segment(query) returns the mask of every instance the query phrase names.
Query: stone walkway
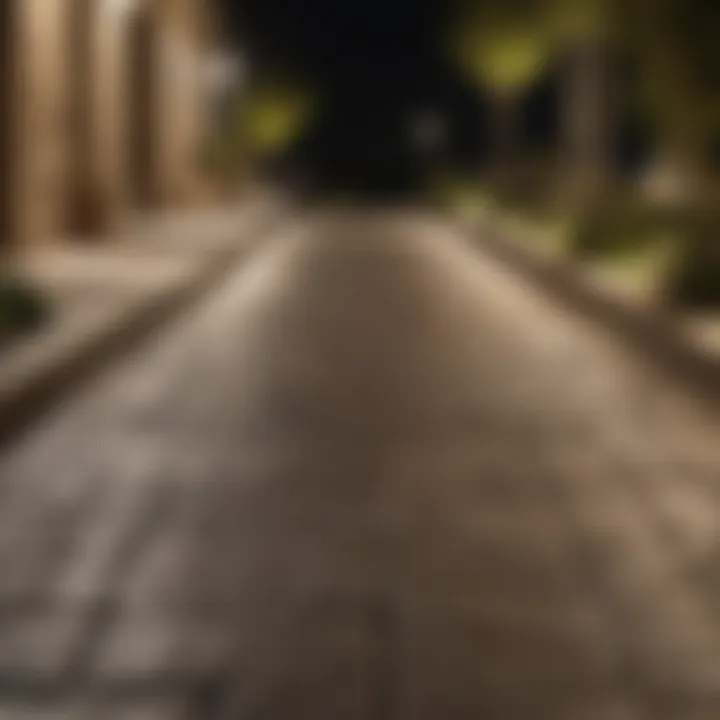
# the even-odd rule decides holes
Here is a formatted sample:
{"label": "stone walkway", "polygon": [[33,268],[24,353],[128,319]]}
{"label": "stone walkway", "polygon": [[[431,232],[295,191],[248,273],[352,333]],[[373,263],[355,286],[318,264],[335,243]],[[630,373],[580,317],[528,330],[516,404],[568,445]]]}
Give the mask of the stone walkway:
{"label": "stone walkway", "polygon": [[601,330],[562,310],[437,221],[414,214],[388,216],[338,213],[304,219],[264,244],[214,296],[53,413],[0,460],[0,718],[332,720],[713,720],[720,718],[720,422]]}
{"label": "stone walkway", "polygon": [[[666,259],[656,250],[619,262],[615,259],[575,261],[571,266],[577,282],[590,288],[605,299],[606,303],[629,309],[643,314],[662,312],[662,281]],[[565,233],[556,223],[543,226],[500,214],[493,218],[483,215],[481,210],[479,217],[483,219],[479,225],[503,230],[503,240],[510,243],[532,258],[540,259],[551,264],[566,265],[570,260],[566,246]],[[676,312],[674,322],[679,335],[685,343],[720,366],[720,312],[709,310]],[[473,215],[469,215],[468,222],[473,223]]]}
{"label": "stone walkway", "polygon": [[163,217],[138,220],[116,236],[96,242],[65,242],[46,247],[21,259],[18,271],[49,299],[52,312],[51,320],[37,332],[16,339],[0,348],[0,406],[11,402],[19,388],[32,383],[58,366],[68,364],[121,327],[143,317],[144,311],[192,283],[220,259],[237,253],[255,237],[258,216],[265,206],[259,203],[184,215],[176,219]]}

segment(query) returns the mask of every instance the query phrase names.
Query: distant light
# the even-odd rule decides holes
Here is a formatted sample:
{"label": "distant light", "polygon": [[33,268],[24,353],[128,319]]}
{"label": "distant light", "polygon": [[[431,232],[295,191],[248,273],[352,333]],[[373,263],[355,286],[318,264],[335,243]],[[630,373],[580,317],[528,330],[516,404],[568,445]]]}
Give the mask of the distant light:
{"label": "distant light", "polygon": [[247,78],[248,70],[245,60],[239,55],[217,51],[206,58],[205,75],[207,85],[212,92],[223,92],[231,88],[242,86]]}
{"label": "distant light", "polygon": [[419,113],[411,118],[409,131],[412,142],[419,149],[426,152],[432,152],[438,150],[444,145],[446,137],[446,125],[442,116],[436,111],[429,110]]}

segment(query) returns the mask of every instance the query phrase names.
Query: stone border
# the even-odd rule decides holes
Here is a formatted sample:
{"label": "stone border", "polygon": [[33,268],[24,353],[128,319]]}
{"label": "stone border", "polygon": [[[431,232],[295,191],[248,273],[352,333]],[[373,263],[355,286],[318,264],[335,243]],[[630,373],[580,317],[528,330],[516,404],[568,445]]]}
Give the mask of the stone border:
{"label": "stone border", "polygon": [[704,352],[682,330],[676,320],[657,309],[641,308],[623,298],[615,297],[590,282],[570,260],[552,259],[530,251],[509,239],[509,231],[493,227],[486,220],[463,227],[489,255],[520,272],[524,276],[565,305],[603,324],[670,376],[690,387],[705,401],[709,402],[715,409],[720,408],[720,359]]}
{"label": "stone border", "polygon": [[246,232],[253,239],[236,247],[213,252],[210,259],[185,282],[181,282],[164,292],[152,296],[121,318],[120,322],[110,324],[101,331],[94,333],[68,357],[49,363],[15,390],[0,397],[0,451],[27,431],[37,419],[51,410],[90,379],[101,371],[103,367],[134,349],[147,337],[197,302],[237,268],[237,262],[246,254],[252,251],[257,238],[268,234],[285,219],[285,213],[267,213],[252,222]]}

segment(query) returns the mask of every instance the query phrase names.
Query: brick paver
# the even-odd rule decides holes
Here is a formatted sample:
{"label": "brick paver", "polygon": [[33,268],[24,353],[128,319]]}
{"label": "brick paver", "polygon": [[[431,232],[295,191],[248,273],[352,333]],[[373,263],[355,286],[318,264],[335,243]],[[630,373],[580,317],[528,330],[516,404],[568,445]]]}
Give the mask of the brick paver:
{"label": "brick paver", "polygon": [[0,656],[0,717],[327,719],[716,720],[720,715],[720,584],[717,580],[720,454],[718,419],[603,332],[548,301],[431,217],[335,213],[306,219],[271,240],[208,301],[38,425],[34,433],[0,459],[0,622],[13,640]]}

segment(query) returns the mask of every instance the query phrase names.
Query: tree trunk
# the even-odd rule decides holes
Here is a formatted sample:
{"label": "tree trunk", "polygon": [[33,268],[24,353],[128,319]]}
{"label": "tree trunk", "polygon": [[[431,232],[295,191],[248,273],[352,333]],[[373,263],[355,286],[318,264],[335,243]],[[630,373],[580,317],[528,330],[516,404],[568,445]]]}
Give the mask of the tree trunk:
{"label": "tree trunk", "polygon": [[668,284],[668,299],[673,305],[692,308],[720,308],[720,218],[713,200],[703,133],[696,128],[687,128],[685,132],[672,135],[669,144],[669,155],[682,190],[674,209],[683,243],[677,267],[673,268]]}
{"label": "tree trunk", "polygon": [[611,186],[614,161],[614,125],[611,112],[612,104],[611,78],[612,72],[610,52],[601,39],[583,41],[574,48],[570,55],[566,73],[566,84],[564,101],[566,150],[565,154],[567,165],[565,193],[568,201],[574,206],[583,209],[593,206],[604,198]]}
{"label": "tree trunk", "polygon": [[497,92],[493,98],[493,118],[491,151],[492,155],[492,170],[493,182],[497,190],[504,196],[513,196],[517,188],[517,179],[520,159],[522,135],[522,122],[520,96],[514,92]]}

